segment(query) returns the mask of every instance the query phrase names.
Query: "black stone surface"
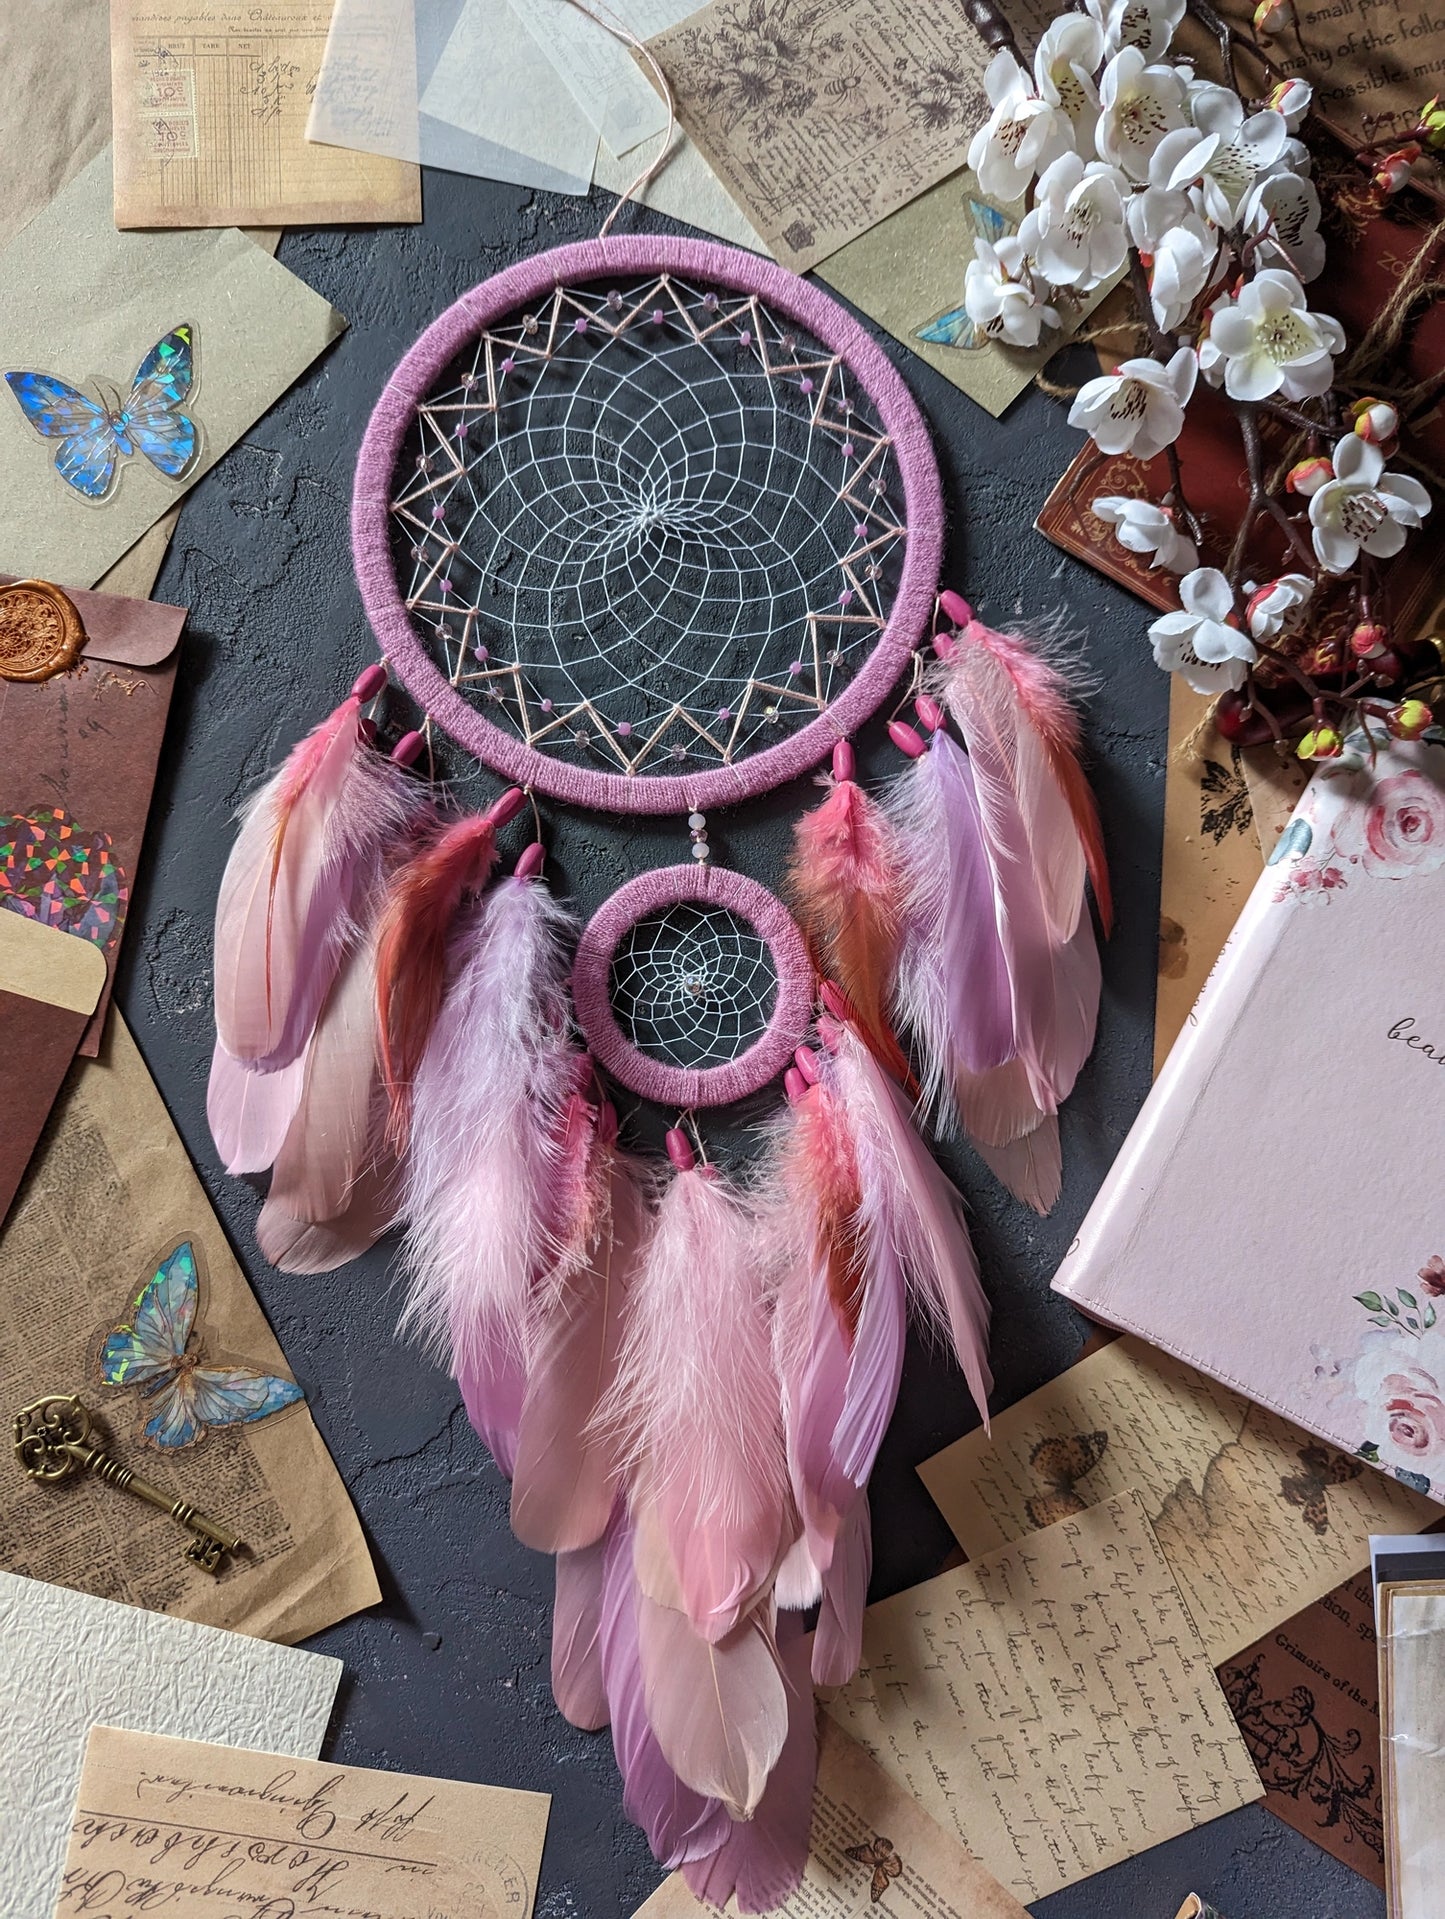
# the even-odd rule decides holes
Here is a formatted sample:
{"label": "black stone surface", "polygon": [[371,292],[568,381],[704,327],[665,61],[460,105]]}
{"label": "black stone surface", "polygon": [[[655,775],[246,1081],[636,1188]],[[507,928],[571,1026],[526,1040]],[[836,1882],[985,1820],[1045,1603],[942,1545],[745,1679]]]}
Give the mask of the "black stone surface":
{"label": "black stone surface", "polygon": [[[220,1172],[203,1117],[210,1044],[211,917],[236,805],[374,654],[351,572],[347,514],[355,458],[369,412],[393,364],[424,326],[464,289],[525,254],[596,232],[604,201],[562,201],[464,177],[428,172],[419,228],[288,233],[279,258],[348,316],[343,339],[190,494],[156,593],[192,609],[180,679],[124,961],[120,1001],[347,1482],[374,1549],[385,1603],[316,1640],[347,1667],[328,1752],[340,1760],[544,1790],[554,1797],[537,1911],[542,1919],[626,1919],[660,1878],[641,1836],[623,1819],[609,1739],[574,1732],[554,1710],[548,1686],[551,1563],[516,1544],[507,1527],[507,1490],[468,1425],[451,1382],[391,1335],[397,1307],[391,1244],[326,1279],[287,1279],[262,1262],[252,1239],[259,1191]],[[1074,1360],[1085,1327],[1047,1284],[1149,1085],[1167,686],[1149,658],[1140,606],[1030,531],[1041,502],[1079,443],[1057,403],[1031,392],[999,424],[887,337],[883,339],[934,426],[950,514],[947,576],[995,623],[1065,609],[1098,680],[1087,726],[1119,904],[1119,927],[1107,953],[1098,1046],[1064,1115],[1066,1190],[1047,1222],[1009,1201],[963,1153],[944,1154],[974,1208],[976,1238],[995,1314],[992,1354],[1001,1408]],[[1259,1808],[1250,1808],[1039,1904],[1040,1919],[1168,1919],[1194,1889],[1232,1919],[1379,1919],[1382,1896]],[[915,1347],[874,1482],[876,1598],[933,1574],[951,1542],[912,1468],[975,1423],[963,1385],[950,1366]],[[553,883],[588,911],[628,875],[682,854],[677,823],[601,820],[547,805]],[[792,819],[817,793],[805,782],[709,823],[715,855],[775,884]],[[865,772],[897,763],[875,724],[859,744]],[[469,792],[491,793],[492,776],[473,771]]]}

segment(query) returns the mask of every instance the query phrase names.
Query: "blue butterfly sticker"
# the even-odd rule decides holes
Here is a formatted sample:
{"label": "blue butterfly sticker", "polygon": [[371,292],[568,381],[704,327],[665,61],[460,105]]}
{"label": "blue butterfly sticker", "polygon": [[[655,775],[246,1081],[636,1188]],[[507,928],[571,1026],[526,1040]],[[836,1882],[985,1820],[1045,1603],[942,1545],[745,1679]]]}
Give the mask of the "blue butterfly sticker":
{"label": "blue butterfly sticker", "polygon": [[[989,335],[969,318],[965,307],[959,306],[942,313],[917,330],[916,337],[927,342],[972,351],[989,345]],[[992,245],[1017,230],[1017,223],[992,204],[970,196],[968,203],[971,220],[976,236]]]}
{"label": "blue butterfly sticker", "polygon": [[123,405],[114,387],[98,378],[91,381],[94,397],[51,375],[32,371],[7,371],[4,377],[28,422],[43,439],[59,441],[54,457],[55,469],[70,488],[87,500],[101,502],[109,495],[121,461],[140,453],[165,478],[180,479],[193,464],[202,442],[197,422],[180,409],[196,381],[196,345],[193,326],[181,325],[162,338],[142,360]]}
{"label": "blue butterfly sticker", "polygon": [[136,1386],[151,1415],[143,1423],[141,1437],[149,1446],[169,1451],[194,1445],[214,1428],[256,1421],[303,1399],[301,1388],[293,1382],[246,1367],[209,1367],[189,1347],[198,1305],[199,1277],[192,1244],[184,1241],[162,1263],[137,1295],[129,1317],[103,1337],[98,1358],[100,1383],[113,1387]]}

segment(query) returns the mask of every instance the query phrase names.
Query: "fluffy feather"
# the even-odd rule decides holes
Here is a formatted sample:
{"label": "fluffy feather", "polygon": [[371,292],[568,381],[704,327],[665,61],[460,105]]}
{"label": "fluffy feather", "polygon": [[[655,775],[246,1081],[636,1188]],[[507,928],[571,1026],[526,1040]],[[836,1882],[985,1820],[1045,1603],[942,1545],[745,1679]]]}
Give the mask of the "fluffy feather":
{"label": "fluffy feather", "polygon": [[259,1072],[232,1057],[218,1039],[215,1044],[207,1092],[207,1119],[225,1170],[232,1175],[263,1171],[273,1165],[300,1100],[305,1074],[304,1054],[275,1072]]}
{"label": "fluffy feather", "polygon": [[801,1883],[808,1857],[817,1766],[817,1715],[808,1666],[808,1642],[800,1621],[780,1622],[778,1635],[788,1699],[788,1729],[782,1753],[771,1772],[753,1819],[732,1822],[725,1844],[711,1857],[684,1864],[683,1873],[695,1898],[721,1908],[732,1897],[739,1914],[769,1913],[783,1904]]}
{"label": "fluffy feather", "polygon": [[410,1287],[402,1328],[419,1333],[452,1364],[475,1422],[509,1471],[520,1413],[535,1281],[552,1265],[557,1247],[544,1222],[557,1216],[554,1187],[563,1110],[575,1083],[562,937],[573,924],[538,881],[512,876],[464,911],[449,941],[448,986],[416,1073],[403,1211],[409,1223],[403,1256]]}
{"label": "fluffy feather", "polygon": [[599,1415],[600,1424],[618,1434],[632,1504],[655,1508],[686,1613],[699,1633],[714,1642],[731,1633],[771,1584],[776,1565],[792,1539],[792,1515],[783,1450],[778,1391],[771,1363],[769,1332],[750,1216],[742,1200],[709,1168],[676,1172],[666,1192],[629,1294],[629,1317],[617,1377]]}
{"label": "fluffy feather", "polygon": [[358,727],[360,701],[352,694],[303,740],[246,807],[220,889],[215,924],[215,1006],[218,1037],[232,1058],[274,1069],[288,1064],[303,1050],[355,928],[351,917],[356,879],[371,876],[383,849],[405,838],[429,805],[424,790],[365,741]]}
{"label": "fluffy feather", "polygon": [[715,1853],[727,1838],[731,1823],[725,1807],[682,1784],[664,1757],[646,1710],[637,1618],[639,1596],[635,1577],[632,1528],[620,1513],[615,1515],[603,1546],[602,1614],[599,1640],[603,1678],[615,1755],[623,1781],[623,1805],[627,1816],[645,1832],[655,1857],[668,1869]]}
{"label": "fluffy feather", "polygon": [[888,1012],[901,925],[896,850],[887,818],[854,780],[833,779],[827,799],[797,823],[789,875],[790,890],[819,971],[837,981],[853,1004],[860,1029],[883,1064],[902,1083],[911,1084],[910,1068],[890,1024]]}
{"label": "fluffy feather", "polygon": [[580,1550],[559,1552],[555,1563],[555,1591],[551,1646],[551,1680],[555,1702],[568,1721],[583,1730],[594,1731],[608,1725],[609,1715],[603,1671],[601,1639],[606,1537]]}

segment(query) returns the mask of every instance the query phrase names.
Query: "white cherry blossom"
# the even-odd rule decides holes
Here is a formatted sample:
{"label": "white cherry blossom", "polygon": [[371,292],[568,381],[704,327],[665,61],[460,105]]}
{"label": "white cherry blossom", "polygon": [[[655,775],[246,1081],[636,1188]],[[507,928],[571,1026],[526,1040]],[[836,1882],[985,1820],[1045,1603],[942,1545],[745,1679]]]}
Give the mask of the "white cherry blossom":
{"label": "white cherry blossom", "polygon": [[1250,633],[1257,640],[1273,642],[1293,623],[1314,594],[1314,582],[1306,575],[1292,571],[1280,576],[1255,590],[1247,604],[1246,619]]}
{"label": "white cherry blossom", "polygon": [[1291,402],[1325,393],[1333,382],[1333,356],[1344,348],[1344,332],[1333,318],[1308,311],[1300,282],[1291,271],[1266,268],[1241,288],[1236,299],[1217,302],[1211,314],[1207,336],[1200,348],[1200,367],[1213,385],[1221,381],[1231,398],[1257,402],[1278,393]]}
{"label": "white cherry blossom", "polygon": [[993,112],[971,141],[967,159],[985,195],[1008,202],[1022,196],[1038,172],[1072,145],[1072,126],[1066,112],[1033,92],[1028,75],[1005,48],[995,55],[985,74],[985,89]]}
{"label": "white cherry blossom", "polygon": [[1097,161],[1087,162],[1071,151],[1053,162],[1039,178],[1033,208],[1020,229],[1020,238],[1050,284],[1092,290],[1123,267],[1127,252],[1124,208],[1130,184],[1118,169]]}
{"label": "white cherry blossom", "polygon": [[1151,556],[1151,567],[1181,574],[1187,573],[1198,566],[1198,554],[1194,542],[1178,528],[1169,510],[1148,500],[1119,496],[1101,496],[1092,501],[1092,511],[1099,519],[1114,527],[1116,540],[1126,549],[1137,554]]}
{"label": "white cherry blossom", "polygon": [[1148,64],[1143,51],[1128,45],[1111,59],[1100,80],[1101,111],[1096,134],[1096,149],[1100,158],[1121,168],[1132,179],[1142,184],[1148,179],[1150,158],[1164,136],[1186,126],[1184,81],[1171,66]]}
{"label": "white cherry blossom", "polygon": [[1105,454],[1129,453],[1147,462],[1177,439],[1184,423],[1184,410],[1194,390],[1198,363],[1192,348],[1180,348],[1166,365],[1147,357],[1123,361],[1115,373],[1088,381],[1075,397],[1068,418],[1069,424],[1086,430]]}
{"label": "white cherry blossom", "polygon": [[1338,442],[1333,455],[1334,476],[1311,495],[1309,508],[1314,547],[1321,564],[1333,574],[1348,571],[1362,551],[1385,559],[1401,551],[1407,531],[1417,529],[1433,504],[1425,487],[1410,476],[1386,472],[1383,451],[1351,432]]}
{"label": "white cherry blossom", "polygon": [[1197,184],[1202,190],[1204,211],[1221,226],[1233,226],[1240,207],[1261,172],[1276,165],[1284,151],[1289,133],[1283,115],[1267,109],[1246,118],[1240,98],[1231,90],[1211,84],[1196,85],[1188,102],[1193,125],[1174,129],[1161,138],[1151,159],[1150,182],[1177,190]]}
{"label": "white cherry blossom", "polygon": [[1038,345],[1044,328],[1059,325],[1057,310],[1037,296],[1023,242],[1016,236],[1003,238],[993,245],[978,239],[965,274],[965,309],[973,323],[991,337],[1017,347],[1032,348]]}
{"label": "white cherry blossom", "polygon": [[1324,269],[1327,248],[1320,230],[1321,205],[1313,181],[1290,171],[1275,171],[1262,178],[1252,190],[1243,208],[1243,224],[1248,232],[1259,237],[1254,257],[1263,267],[1279,266],[1292,270],[1303,282],[1315,279]]}
{"label": "white cherry blossom", "polygon": [[1160,326],[1168,331],[1180,330],[1210,281],[1219,255],[1218,232],[1191,209],[1168,228],[1154,249],[1149,264],[1151,303]]}
{"label": "white cherry blossom", "polygon": [[1086,0],[1088,12],[1103,28],[1106,51],[1111,55],[1124,46],[1138,46],[1150,61],[1159,61],[1168,50],[1185,12],[1185,0]]}
{"label": "white cherry blossom", "polygon": [[1035,54],[1034,70],[1036,89],[1045,102],[1067,115],[1080,147],[1092,147],[1099,108],[1099,99],[1095,76],[1104,58],[1104,35],[1098,21],[1084,14],[1067,14],[1053,21],[1042,37]]}
{"label": "white cherry blossom", "polygon": [[1135,191],[1129,199],[1126,210],[1126,219],[1131,241],[1142,253],[1153,254],[1171,229],[1197,210],[1195,202],[1188,193],[1170,191],[1161,187],[1151,185]]}
{"label": "white cherry blossom", "polygon": [[1179,673],[1194,690],[1203,694],[1214,694],[1243,685],[1247,667],[1257,658],[1257,649],[1248,635],[1229,623],[1235,611],[1234,595],[1224,574],[1216,568],[1200,568],[1186,575],[1180,582],[1181,611],[1163,614],[1148,627],[1156,662],[1167,671]]}

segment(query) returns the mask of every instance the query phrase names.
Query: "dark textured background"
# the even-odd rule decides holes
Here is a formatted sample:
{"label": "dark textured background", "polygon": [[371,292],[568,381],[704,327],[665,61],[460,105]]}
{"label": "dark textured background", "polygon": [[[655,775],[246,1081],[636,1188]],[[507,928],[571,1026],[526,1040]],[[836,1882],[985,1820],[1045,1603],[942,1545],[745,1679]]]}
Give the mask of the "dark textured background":
{"label": "dark textured background", "polygon": [[[392,1245],[325,1279],[290,1279],[267,1268],[253,1246],[259,1194],[219,1171],[204,1120],[212,912],[236,806],[295,739],[327,711],[374,652],[349,565],[348,510],[354,460],[370,409],[400,353],[458,293],[522,255],[596,232],[603,209],[446,174],[426,174],[424,224],[414,229],[287,234],[279,258],[348,316],[342,340],[191,493],[156,593],[192,609],[176,699],[124,961],[121,1003],[309,1400],[371,1539],[385,1602],[315,1641],[347,1666],[329,1752],[343,1761],[547,1790],[554,1799],[537,1909],[540,1919],[626,1919],[660,1877],[641,1836],[623,1819],[609,1739],[576,1733],[555,1712],[548,1685],[551,1562],[518,1546],[507,1528],[507,1489],[468,1426],[451,1381],[393,1338]],[[1078,444],[1057,403],[1031,392],[998,424],[894,342],[884,339],[934,427],[950,517],[947,576],[995,623],[1066,607],[1098,682],[1087,726],[1120,910],[1107,955],[1098,1045],[1064,1116],[1066,1189],[1047,1222],[1008,1200],[973,1160],[947,1157],[973,1207],[976,1239],[994,1310],[995,1406],[1004,1407],[1076,1358],[1085,1324],[1047,1285],[1149,1085],[1167,686],[1149,659],[1141,607],[1030,531],[1037,509]],[[1232,1919],[1379,1919],[1384,1901],[1374,1889],[1258,1808],[1247,1809],[1041,1903],[1040,1919],[1168,1919],[1194,1889]],[[874,1481],[876,1598],[933,1574],[951,1542],[912,1468],[975,1422],[960,1378],[916,1347]],[[686,856],[683,823],[602,820],[546,805],[552,883],[587,911],[639,868]],[[806,782],[709,822],[715,856],[776,884],[792,819],[818,795]],[[859,743],[865,772],[897,765],[876,724]],[[470,795],[493,791],[491,777],[471,770]]]}

